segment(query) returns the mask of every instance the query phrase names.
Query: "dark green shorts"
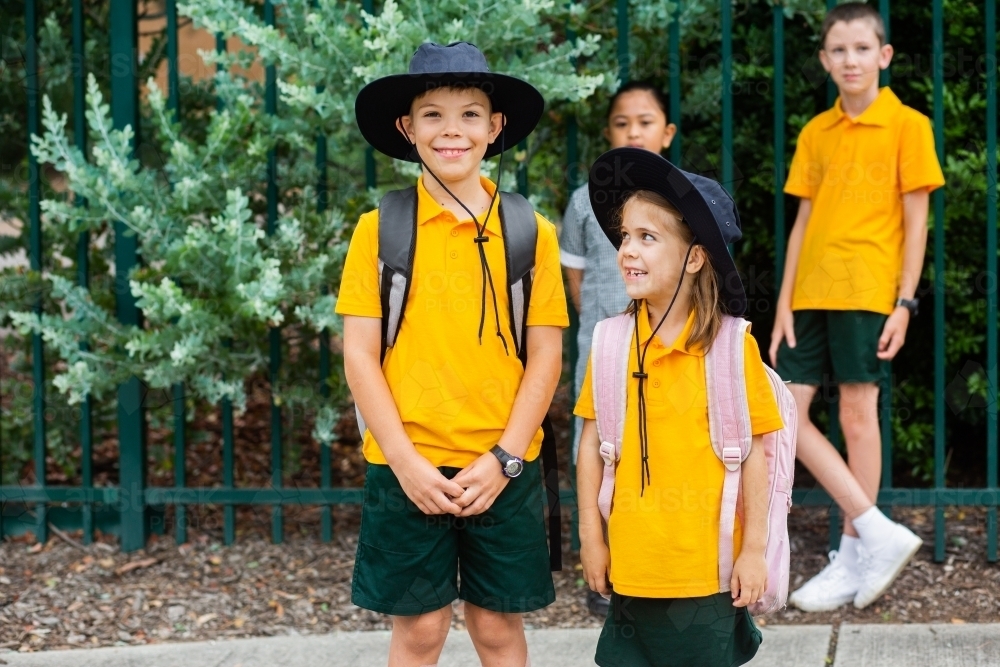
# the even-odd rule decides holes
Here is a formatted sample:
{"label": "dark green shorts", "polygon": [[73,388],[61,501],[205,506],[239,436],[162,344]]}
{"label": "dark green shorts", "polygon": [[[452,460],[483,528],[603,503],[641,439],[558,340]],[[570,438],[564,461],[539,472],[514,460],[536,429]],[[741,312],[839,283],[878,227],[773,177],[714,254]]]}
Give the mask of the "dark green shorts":
{"label": "dark green shorts", "polygon": [[[543,508],[543,489],[539,460],[526,463],[522,474],[507,485],[487,512],[463,519],[451,515],[425,516],[406,496],[389,465],[368,464],[361,522],[352,586],[352,602],[360,607],[382,613],[403,616],[418,615],[446,607],[458,598],[490,611],[520,613],[543,608],[556,600],[550,569]],[[450,479],[461,469],[444,467],[439,470]]]}
{"label": "dark green shorts", "polygon": [[783,340],[778,351],[776,370],[782,379],[793,383],[819,386],[829,381],[836,384],[880,382],[884,378],[886,364],[877,358],[878,341],[888,316],[870,311],[799,310],[794,312],[795,348],[788,347],[787,342]]}
{"label": "dark green shorts", "polygon": [[664,599],[629,597],[613,593],[607,618],[598,643],[595,661],[601,667],[731,667],[744,664],[754,657],[762,641],[762,636],[746,609],[733,607],[730,592],[705,597]]}

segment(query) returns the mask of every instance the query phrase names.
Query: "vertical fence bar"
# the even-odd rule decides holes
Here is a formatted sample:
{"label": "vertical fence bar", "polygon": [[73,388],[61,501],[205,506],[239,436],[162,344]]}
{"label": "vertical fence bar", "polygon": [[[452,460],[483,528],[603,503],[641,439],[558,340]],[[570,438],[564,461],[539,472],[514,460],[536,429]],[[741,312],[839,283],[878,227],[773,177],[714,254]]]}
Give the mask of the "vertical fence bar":
{"label": "vertical fence bar", "polygon": [[[269,370],[272,396],[271,407],[271,431],[272,487],[280,489],[283,485],[282,417],[279,397],[275,390],[278,385],[281,362],[281,330],[277,326],[269,330],[270,355]],[[268,151],[267,172],[267,235],[274,235],[277,221],[278,192],[277,185],[277,162],[276,147]],[[274,63],[266,66],[265,99],[266,112],[273,115],[277,113],[276,68]],[[272,507],[272,541],[279,545],[283,540],[283,506],[279,503]],[[264,7],[265,24],[273,27],[275,23],[274,6],[272,0],[265,0]]]}
{"label": "vertical fence bar", "polygon": [[[224,397],[220,408],[222,421],[222,441],[223,487],[229,489],[235,488],[235,451],[232,402],[230,398]],[[231,503],[225,503],[223,507],[223,543],[228,546],[235,542],[235,527],[236,517],[235,506]],[[216,35],[216,53],[224,53],[227,49],[226,41],[221,33]],[[224,105],[221,96],[217,95],[216,106],[217,110],[222,110]],[[232,340],[227,340],[223,343],[228,350],[232,345]],[[217,69],[217,73],[222,71],[221,64]]]}
{"label": "vertical fence bar", "polygon": [[[87,126],[85,112],[85,64],[83,0],[73,0],[72,43],[73,54],[72,65],[74,133],[75,144],[82,154],[87,155]],[[87,394],[81,405],[80,437],[81,441],[81,482],[87,498],[93,485],[92,462],[92,398]],[[79,286],[89,290],[89,231],[83,231],[79,234],[77,248],[77,281]],[[93,536],[93,504],[86,499],[82,504],[82,522],[83,544],[91,544]],[[80,208],[87,206],[83,197],[74,196],[74,204]],[[89,344],[85,340],[79,345],[83,351],[89,349]]]}
{"label": "vertical fence bar", "polygon": [[[890,24],[890,0],[879,0],[879,12],[882,18],[884,26],[886,43],[891,43]],[[890,85],[891,79],[891,73],[889,68],[880,71],[880,86],[886,86]]]}
{"label": "vertical fence bar", "polygon": [[[527,140],[522,140],[517,147],[517,154],[524,154],[524,159],[517,162],[516,177],[517,187],[518,193],[524,197],[527,197],[529,192],[528,177],[528,149]],[[498,188],[502,174],[498,173],[497,180]]]}
{"label": "vertical fence bar", "polygon": [[[827,93],[827,107],[832,107],[837,97],[838,93],[836,86],[831,77],[827,75],[826,87]],[[826,0],[826,7],[828,11],[835,7],[839,2],[836,0]],[[820,49],[822,49],[824,45],[820,44]]]}
{"label": "vertical fence bar", "polygon": [[[133,375],[118,387],[118,420],[120,459],[121,549],[127,552],[144,548],[146,540],[145,503],[146,453],[144,414],[144,388],[139,379]],[[136,4],[130,0],[110,0],[110,40],[111,62],[116,64],[111,69],[111,101],[113,125],[118,130],[130,125],[134,131],[132,150],[136,149],[139,139],[138,91],[136,82],[137,62],[137,35]],[[129,289],[129,275],[137,260],[138,238],[129,234],[123,221],[115,221],[115,270],[116,314],[119,322],[127,326],[141,326],[141,314]]]}
{"label": "vertical fence bar", "polygon": [[[328,209],[327,136],[321,134],[317,138],[316,150],[317,186],[317,210],[321,215]],[[329,379],[330,375],[330,331],[324,328],[319,335],[319,391],[325,402],[329,399],[330,393]],[[320,442],[321,488],[326,489],[332,488],[332,469],[331,442]],[[332,507],[325,503],[321,508],[321,538],[323,542],[331,542],[333,535],[333,522]],[[322,92],[323,87],[318,85],[317,90]],[[324,293],[328,292],[324,286]]]}
{"label": "vertical fence bar", "polygon": [[[223,488],[230,489],[235,488],[234,441],[234,428],[232,404],[231,399],[227,397],[223,399],[222,410],[223,452]],[[235,506],[231,503],[226,503],[223,508],[223,541],[226,546],[235,543]]]}
{"label": "vertical fence bar", "polygon": [[[986,297],[988,394],[987,399],[987,486],[991,492],[994,504],[997,498],[998,474],[998,397],[997,374],[998,356],[997,321],[998,317],[997,204],[997,71],[996,48],[996,0],[985,0],[985,38],[987,121],[986,129],[987,151],[986,243],[987,247],[986,273],[987,277],[987,292]],[[987,561],[996,562],[998,558],[997,519],[997,509],[996,504],[987,509]]]}
{"label": "vertical fence bar", "polygon": [[[944,188],[939,188],[933,193],[935,290],[934,309],[934,400],[935,430],[934,434],[935,458],[934,471],[935,497],[935,546],[934,557],[937,562],[943,561],[945,554],[945,531],[944,512],[940,492],[945,487],[945,407],[944,403],[945,387],[945,289]],[[944,165],[943,50],[943,0],[933,0],[933,59],[933,75],[934,129],[935,141],[939,162]]]}
{"label": "vertical fence bar", "polygon": [[776,2],[772,8],[773,30],[773,71],[774,117],[773,121],[774,179],[774,223],[775,245],[775,288],[776,298],[781,285],[785,255],[785,197],[783,191],[785,175],[785,103],[784,80],[785,59],[784,40],[784,7]]}
{"label": "vertical fence bar", "polygon": [[680,99],[681,95],[681,71],[682,73],[680,50],[680,20],[682,0],[675,0],[673,16],[668,29],[669,49],[668,53],[669,75],[669,92],[670,114],[669,121],[675,124],[677,130],[670,147],[670,159],[672,163],[682,168],[682,124]]}
{"label": "vertical fence bar", "polygon": [[[893,374],[891,361],[883,361],[881,365],[883,379],[881,383],[879,399],[881,446],[882,458],[881,489],[892,489],[893,449],[893,427],[892,423],[893,403]],[[886,43],[890,43],[890,17],[889,0],[879,0],[879,10],[884,26]],[[881,71],[879,77],[881,86],[889,86],[891,76],[889,68]],[[892,504],[880,504],[880,510],[891,518],[893,513]]]}
{"label": "vertical fence bar", "polygon": [[[179,50],[176,0],[166,0],[165,9],[167,24],[167,64],[168,104],[172,112],[174,122],[180,122],[179,73]],[[175,383],[172,388],[174,423],[174,479],[175,487],[180,489],[186,486],[186,442],[185,438],[186,420],[186,399],[184,383]],[[175,543],[180,544],[187,543],[187,525],[186,506],[179,501],[175,506]]]}
{"label": "vertical fence bar", "polygon": [[[576,461],[573,455],[573,445],[576,441],[577,420],[571,411],[578,397],[575,390],[576,384],[576,368],[579,356],[577,337],[579,330],[579,315],[571,298],[567,302],[569,317],[569,326],[564,334],[566,352],[569,358],[570,378],[569,386],[571,413],[569,417],[570,451],[568,466],[568,475],[574,498],[571,516],[571,529],[570,534],[571,550],[578,551],[580,547],[579,536],[579,514],[576,478]],[[567,119],[566,140],[566,184],[571,195],[581,183],[580,174],[577,118],[575,113]],[[576,45],[577,34],[567,24],[566,31],[567,40]],[[575,72],[577,68],[577,61],[574,57],[572,62]],[[567,6],[571,6],[574,0],[568,0]]]}
{"label": "vertical fence bar", "polygon": [[617,0],[616,14],[617,26],[617,46],[618,76],[622,84],[627,83],[630,78],[629,38],[630,26],[628,12],[628,0]]}
{"label": "vertical fence bar", "polygon": [[[365,149],[365,165],[366,187],[367,189],[375,188],[377,184],[377,175],[374,148],[368,145]],[[364,11],[370,15],[374,15],[374,4],[373,0],[363,0],[362,4]]]}
{"label": "vertical fence bar", "polygon": [[722,184],[732,197],[734,193],[733,172],[733,133],[732,64],[732,0],[721,0],[721,24],[722,38],[721,43],[722,105],[722,133],[721,168]]}
{"label": "vertical fence bar", "polygon": [[[33,453],[36,481],[37,486],[46,485],[45,372],[44,347],[41,334],[35,332],[32,336],[33,411]],[[29,137],[40,133],[39,90],[37,14],[36,0],[25,0],[25,28],[27,40],[26,58],[27,126]],[[30,228],[29,245],[30,267],[32,271],[41,274],[43,245],[40,215],[40,172],[37,158],[29,150],[29,220]],[[40,542],[47,542],[47,504],[39,503],[35,507],[36,515],[35,538]],[[33,311],[41,316],[43,307],[42,296],[40,292],[35,299]]]}

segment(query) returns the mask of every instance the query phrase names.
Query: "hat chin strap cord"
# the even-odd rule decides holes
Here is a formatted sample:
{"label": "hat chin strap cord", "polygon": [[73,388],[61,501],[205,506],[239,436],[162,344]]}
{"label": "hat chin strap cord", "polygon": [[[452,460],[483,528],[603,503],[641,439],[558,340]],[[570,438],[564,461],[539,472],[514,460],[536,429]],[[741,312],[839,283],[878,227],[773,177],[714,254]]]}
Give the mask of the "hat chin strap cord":
{"label": "hat chin strap cord", "polygon": [[644,493],[645,485],[651,483],[648,459],[649,459],[648,432],[646,416],[646,404],[644,388],[644,380],[649,377],[644,371],[644,363],[649,346],[652,340],[669,315],[681,288],[688,260],[697,240],[693,240],[689,245],[682,266],[681,274],[677,286],[666,311],[652,331],[644,346],[640,350],[639,329],[639,300],[633,300],[634,306],[636,353],[638,365],[638,370],[631,375],[638,380],[638,420],[641,462],[641,468],[640,472],[641,482],[640,498]]}
{"label": "hat chin strap cord", "polygon": [[486,314],[486,287],[488,283],[492,298],[496,324],[496,334],[500,339],[506,353],[509,357],[509,350],[507,342],[501,331],[496,293],[491,271],[482,245],[490,240],[485,235],[486,224],[499,194],[500,179],[502,172],[504,145],[504,129],[500,133],[500,158],[498,166],[497,184],[482,224],[480,225],[478,218],[459,198],[452,193],[423,160],[416,148],[416,144],[412,143],[413,151],[422,166],[446,192],[456,202],[466,211],[476,225],[477,235],[473,240],[477,245],[481,263],[482,277],[481,314],[478,335],[480,345],[482,345],[482,338]]}

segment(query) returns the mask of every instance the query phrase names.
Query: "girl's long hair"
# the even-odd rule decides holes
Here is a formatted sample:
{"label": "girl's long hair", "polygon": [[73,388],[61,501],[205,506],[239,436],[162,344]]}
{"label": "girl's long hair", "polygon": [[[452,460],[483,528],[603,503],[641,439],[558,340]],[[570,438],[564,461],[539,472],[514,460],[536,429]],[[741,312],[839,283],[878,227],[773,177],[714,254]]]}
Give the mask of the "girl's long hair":
{"label": "girl's long hair", "polygon": [[[719,297],[718,279],[709,254],[705,249],[705,262],[702,268],[694,277],[686,276],[684,281],[689,283],[693,309],[695,313],[693,325],[685,345],[685,349],[700,348],[707,353],[714,341],[721,325],[722,313]],[[668,231],[678,236],[687,245],[696,239],[691,229],[683,220],[681,213],[663,195],[647,190],[639,190],[631,194],[619,210],[619,225],[621,224],[625,207],[630,201],[637,200],[656,206],[666,213]],[[633,314],[637,305],[633,299],[626,312]]]}

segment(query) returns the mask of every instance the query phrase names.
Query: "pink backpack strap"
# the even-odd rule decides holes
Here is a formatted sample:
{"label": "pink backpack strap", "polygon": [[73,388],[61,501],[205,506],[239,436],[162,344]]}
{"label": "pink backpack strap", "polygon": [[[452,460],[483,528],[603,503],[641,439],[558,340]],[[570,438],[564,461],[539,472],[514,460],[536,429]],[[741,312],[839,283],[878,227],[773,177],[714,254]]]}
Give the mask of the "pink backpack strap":
{"label": "pink backpack strap", "polygon": [[622,314],[597,323],[594,332],[591,355],[591,371],[595,412],[600,445],[600,452],[605,464],[598,503],[602,517],[607,522],[610,514],[615,482],[615,470],[620,456],[624,429],[627,392],[627,378],[629,355],[634,327],[633,315]]}
{"label": "pink backpack strap", "polygon": [[733,534],[740,493],[741,464],[750,453],[752,434],[746,390],[744,356],[744,338],[750,323],[742,318],[723,316],[722,325],[706,357],[706,380],[710,436],[714,451],[726,467],[720,516],[719,547],[719,568],[720,592],[729,591],[734,562]]}

